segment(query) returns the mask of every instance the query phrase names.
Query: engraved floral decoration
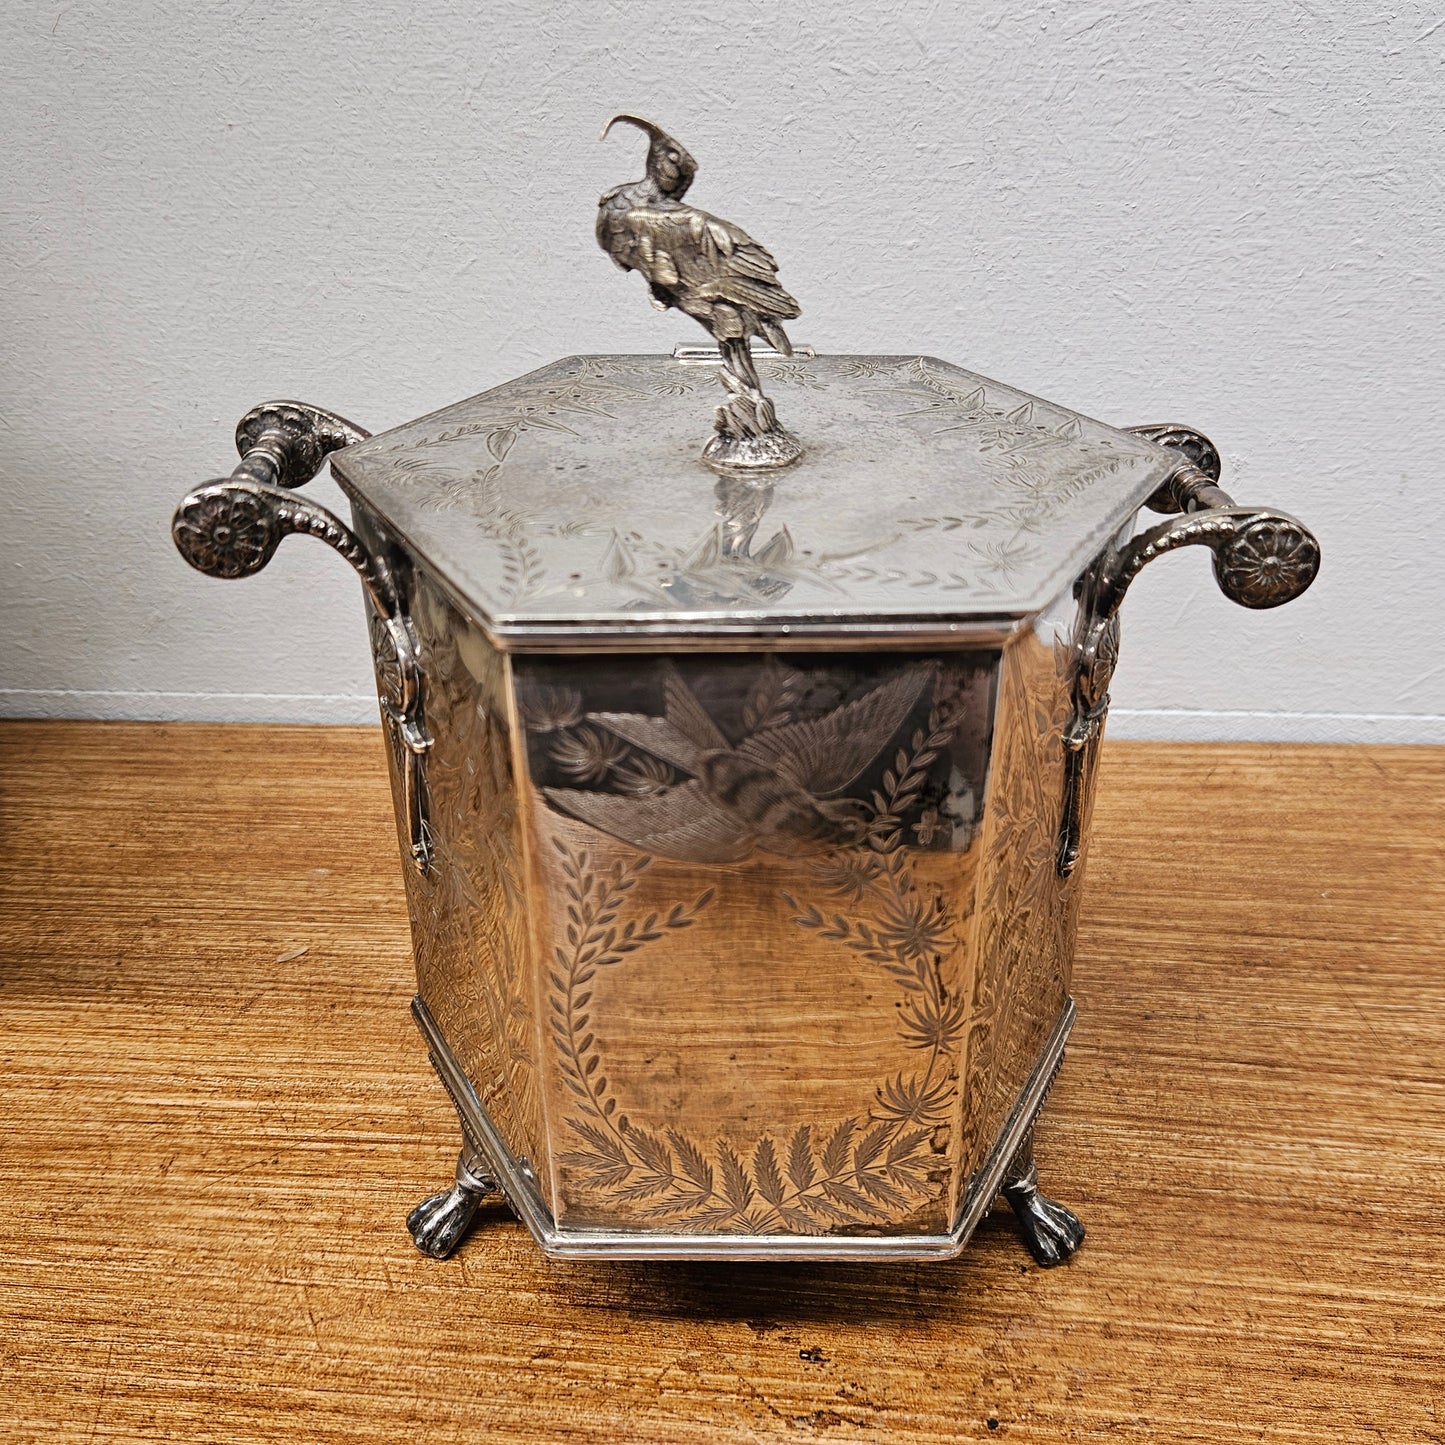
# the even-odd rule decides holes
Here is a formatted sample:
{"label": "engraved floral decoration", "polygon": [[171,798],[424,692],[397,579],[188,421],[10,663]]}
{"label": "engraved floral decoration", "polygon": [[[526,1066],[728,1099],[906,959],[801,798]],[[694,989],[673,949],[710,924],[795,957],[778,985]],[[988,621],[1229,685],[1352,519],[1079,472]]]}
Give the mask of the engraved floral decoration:
{"label": "engraved floral decoration", "polygon": [[[507,387],[505,399],[487,408],[489,415],[474,422],[459,424],[416,440],[399,440],[389,449],[399,456],[393,464],[398,470],[422,473],[435,472],[448,478],[437,489],[431,505],[441,508],[466,503],[477,489],[492,482],[520,436],[537,431],[577,436],[574,420],[588,416],[610,417],[619,404],[646,400],[649,394],[618,379],[626,370],[604,357],[579,357],[576,369],[559,377],[550,369],[541,376],[520,379]],[[483,437],[490,465],[480,473],[448,474],[445,464],[433,460],[430,453],[451,443],[477,436]]]}
{"label": "engraved floral decoration", "polygon": [[272,500],[253,490],[223,482],[191,496],[177,511],[171,528],[175,544],[189,564],[208,575],[229,579],[250,575],[264,567],[277,548],[281,534]]}
{"label": "engraved floral decoration", "polygon": [[1248,608],[1269,608],[1289,602],[1309,588],[1318,570],[1320,559],[1318,543],[1306,530],[1288,519],[1268,517],[1253,522],[1226,543],[1217,554],[1216,570],[1221,589],[1233,600]]}
{"label": "engraved floral decoration", "polygon": [[642,755],[633,755],[626,758],[623,763],[615,768],[613,779],[619,791],[636,797],[653,797],[676,785],[678,778],[676,772],[667,764],[658,759]]}
{"label": "engraved floral decoration", "polygon": [[585,723],[559,734],[551,748],[552,757],[562,770],[581,782],[602,781],[630,755],[626,743],[600,728]]}
{"label": "engraved floral decoration", "polygon": [[1078,889],[1062,886],[1055,867],[1064,778],[1063,730],[1072,712],[1068,683],[1075,662],[1071,640],[1061,635],[1053,644],[1029,634],[1005,655],[980,889],[978,960],[970,1018],[962,1116],[967,1134],[962,1155],[980,1166],[1055,1024],[1066,995]]}
{"label": "engraved floral decoration", "polygon": [[[909,862],[909,818],[920,811],[933,771],[969,706],[967,693],[939,683],[924,724],[907,733],[867,800],[858,800],[862,834],[854,845],[823,849],[809,866],[821,896],[819,902],[778,895],[795,926],[864,958],[898,989],[897,1030],[902,1046],[921,1055],[919,1068],[894,1074],[876,1086],[872,1107],[836,1121],[767,1132],[748,1144],[697,1139],[676,1128],[652,1127],[626,1113],[607,1070],[591,1007],[598,975],[672,932],[691,927],[712,900],[711,888],[663,913],[629,914],[628,896],[653,857],[636,851],[627,862],[553,838],[566,881],[566,939],[554,949],[550,1024],[572,1106],[567,1122],[582,1146],[559,1156],[581,1184],[637,1206],[640,1217],[688,1232],[815,1234],[899,1224],[941,1196],[968,1006],[945,982],[965,945],[964,917],[942,887],[919,880]],[[772,662],[749,697],[744,721],[754,727],[788,718],[804,677]],[[920,815],[938,828],[938,809]]]}
{"label": "engraved floral decoration", "polygon": [[841,373],[846,377],[857,379],[871,379],[887,375],[896,367],[896,358],[886,357],[849,356],[842,359],[840,366]]}
{"label": "engraved floral decoration", "polygon": [[[542,734],[553,780],[540,779],[542,795],[552,807],[640,850],[685,863],[736,862],[759,851],[791,857],[854,841],[862,835],[866,808],[851,791],[913,708],[932,675],[928,668],[906,664],[880,674],[874,685],[814,695],[806,717],[784,719],[775,704],[806,678],[774,660],[758,671],[733,735],[726,735],[670,659],[654,669],[663,695],[663,714],[601,710],[568,727]],[[523,716],[531,716],[533,703],[523,699]],[[544,689],[543,721],[550,721]]]}
{"label": "engraved floral decoration", "polygon": [[372,611],[367,614],[373,653],[373,662],[383,714],[390,708],[392,715],[398,715],[405,704],[407,681],[395,634],[388,621]]}
{"label": "engraved floral decoration", "polygon": [[1115,443],[1107,436],[1085,436],[1079,417],[1068,415],[1054,424],[1040,414],[1053,409],[1030,398],[1008,408],[994,402],[982,381],[962,384],[925,358],[916,358],[903,363],[892,378],[894,385],[883,389],[914,402],[899,415],[925,417],[938,421],[937,431],[965,431],[975,436],[981,450],[1002,452],[1017,466],[1028,458],[1067,449],[1082,457],[1103,457],[1115,451]]}
{"label": "engraved floral decoration", "polygon": [[[958,514],[878,511],[870,533],[835,533],[819,522],[806,537],[796,518],[770,532],[757,530],[771,497],[760,498],[752,511],[722,497],[714,519],[688,538],[647,527],[645,518],[620,519],[595,499],[572,518],[535,505],[514,453],[533,434],[532,460],[566,460],[575,441],[580,458],[588,456],[589,417],[650,426],[656,399],[692,389],[692,372],[661,370],[652,359],[591,356],[570,359],[469,402],[462,418],[429,430],[410,429],[378,450],[393,486],[422,511],[458,512],[490,550],[479,586],[491,606],[522,612],[552,602],[570,611],[587,598],[622,612],[641,607],[688,611],[776,605],[791,594],[806,602],[909,591],[940,594],[963,604],[1029,585],[1056,561],[1058,549],[1042,544],[1069,509],[1087,507],[1090,517],[1118,503],[1121,487],[1158,466],[1148,446],[1050,405],[922,357],[865,357],[765,362],[769,382],[826,394],[841,382],[875,402],[880,420],[904,433],[963,437],[987,486]],[[919,534],[952,534],[946,546],[913,546]],[[957,456],[941,452],[939,465],[957,467]]]}
{"label": "engraved floral decoration", "polygon": [[582,721],[583,713],[581,694],[574,688],[541,685],[533,689],[529,701],[527,723],[529,730],[544,733],[560,732],[569,729]]}
{"label": "engraved floral decoration", "polygon": [[819,389],[821,385],[814,371],[803,361],[765,363],[759,368],[761,375],[767,379],[781,384],[811,389]]}
{"label": "engraved floral decoration", "polygon": [[[506,707],[504,662],[423,575],[413,577],[411,617],[428,660],[427,721],[437,740],[427,759],[426,776],[432,814],[436,864],[427,877],[405,870],[420,991],[511,1150],[524,1159],[537,1159],[543,1137],[534,1071],[535,1024],[526,979],[530,963],[526,898]],[[405,818],[407,754],[392,730],[390,756],[398,816]]]}

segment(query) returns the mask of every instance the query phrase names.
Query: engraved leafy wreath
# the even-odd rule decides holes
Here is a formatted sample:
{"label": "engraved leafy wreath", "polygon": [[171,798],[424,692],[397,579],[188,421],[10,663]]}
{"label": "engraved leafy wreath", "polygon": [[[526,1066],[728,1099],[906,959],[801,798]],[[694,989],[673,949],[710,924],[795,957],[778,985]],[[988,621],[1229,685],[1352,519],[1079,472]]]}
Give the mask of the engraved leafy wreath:
{"label": "engraved leafy wreath", "polygon": [[[485,416],[416,438],[408,434],[390,447],[396,473],[430,483],[417,494],[423,510],[464,511],[480,537],[496,546],[501,573],[490,595],[494,606],[517,609],[546,596],[616,586],[666,608],[695,605],[695,592],[720,606],[770,601],[801,582],[836,591],[858,586],[939,591],[968,598],[1011,584],[1041,565],[1045,552],[1035,540],[1056,510],[1121,470],[1131,459],[1108,435],[1086,430],[1080,420],[1043,403],[1008,392],[1006,403],[980,381],[961,381],[923,358],[850,358],[840,365],[845,376],[881,383],[870,390],[901,399],[899,418],[918,418],[936,432],[965,432],[998,467],[998,502],[968,515],[903,516],[874,536],[836,551],[797,550],[785,527],[760,553],[718,554],[714,529],[684,547],[593,523],[557,523],[531,513],[515,492],[509,504],[499,480],[518,438],[537,431],[573,438],[589,417],[615,417],[620,409],[691,389],[683,378],[658,381],[655,368],[622,358],[582,357],[508,385],[503,396],[484,404]],[[966,530],[979,533],[964,542],[969,564],[939,571],[919,565],[914,556],[887,558],[916,534]],[[539,538],[597,535],[600,553],[575,576],[549,576]],[[764,372],[771,381],[815,389],[823,384],[806,364],[771,363]],[[449,444],[480,437],[486,448],[481,467],[446,461]],[[1059,465],[1060,452],[1089,463],[1082,467]]]}
{"label": "engraved leafy wreath", "polygon": [[[820,884],[842,904],[830,912],[783,895],[796,925],[857,952],[888,974],[904,993],[899,1028],[904,1045],[927,1053],[923,1069],[884,1081],[867,1116],[853,1115],[826,1129],[801,1124],[784,1143],[766,1134],[746,1152],[718,1139],[710,1153],[678,1130],[651,1131],[623,1114],[604,1070],[590,1010],[596,974],[666,935],[691,926],[713,898],[707,889],[692,904],[623,920],[628,894],[653,860],[648,856],[598,869],[589,854],[554,838],[567,881],[566,945],[556,947],[550,1023],[575,1111],[567,1123],[586,1146],[560,1156],[587,1185],[644,1205],[641,1216],[691,1230],[819,1234],[835,1228],[894,1224],[936,1195],[966,1015],[965,999],[951,996],[943,980],[943,961],[962,941],[940,891],[918,884],[907,864],[904,816],[920,797],[930,767],[959,724],[962,709],[935,702],[925,726],[916,730],[873,794],[870,824],[861,844],[834,852],[814,866]],[[913,831],[936,827],[926,814]]]}

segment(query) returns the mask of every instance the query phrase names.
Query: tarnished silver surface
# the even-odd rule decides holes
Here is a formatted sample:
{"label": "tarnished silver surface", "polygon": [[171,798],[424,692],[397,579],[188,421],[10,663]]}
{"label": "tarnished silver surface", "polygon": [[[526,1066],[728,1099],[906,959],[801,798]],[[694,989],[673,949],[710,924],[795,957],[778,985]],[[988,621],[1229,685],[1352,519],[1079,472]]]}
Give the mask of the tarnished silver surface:
{"label": "tarnished silver surface", "polygon": [[[1015,1214],[1024,1243],[1041,1267],[1052,1267],[1067,1261],[1083,1243],[1086,1232],[1082,1223],[1072,1211],[1041,1193],[1038,1187],[1038,1173],[1034,1153],[1034,1126],[1031,1122],[1019,1141],[1003,1178],[1001,1192]],[[1041,1112],[1063,1062],[1062,1054],[1044,1086],[1037,1112]]]}
{"label": "tarnished silver surface", "polygon": [[447,1069],[432,1052],[431,1061],[457,1112],[463,1138],[451,1186],[426,1198],[408,1213],[406,1225],[418,1250],[432,1258],[441,1259],[448,1257],[472,1227],[478,1207],[487,1196],[499,1192],[499,1186],[489,1164],[490,1152],[479,1131],[471,1122],[467,1098],[474,1091],[454,1084],[455,1061]]}
{"label": "tarnished silver surface", "polygon": [[[1182,453],[1191,466],[1211,481],[1218,482],[1222,470],[1222,460],[1217,449],[1209,438],[1195,429],[1183,424],[1165,423],[1139,425],[1125,428],[1132,434]],[[1172,481],[1148,499],[1146,505],[1155,512],[1167,513],[1187,510],[1186,503],[1174,491]]]}
{"label": "tarnished silver surface", "polygon": [[440,1260],[449,1256],[472,1226],[477,1209],[487,1195],[496,1192],[497,1186],[490,1176],[477,1171],[473,1154],[465,1147],[458,1157],[453,1185],[423,1200],[407,1216],[406,1225],[419,1252]]}
{"label": "tarnished silver surface", "polygon": [[787,472],[718,477],[695,457],[696,393],[712,384],[706,368],[666,356],[580,356],[565,360],[337,454],[332,467],[345,488],[383,516],[410,553],[442,576],[500,645],[700,647],[729,634],[734,645],[772,647],[809,631],[872,637],[874,645],[905,645],[914,628],[970,630],[1035,613],[1071,584],[1126,520],[1182,466],[1181,454],[931,358],[848,356],[761,362],[762,375],[787,393],[809,454]]}
{"label": "tarnished silver surface", "polygon": [[696,173],[696,162],[681,144],[654,123],[632,115],[619,114],[604,127],[603,138],[620,122],[640,128],[649,138],[645,178],[613,188],[601,197],[596,225],[597,241],[623,271],[637,270],[647,281],[654,306],[663,311],[675,307],[699,321],[718,343],[721,365],[719,378],[729,396],[715,412],[715,434],[701,453],[709,464],[720,469],[767,470],[793,465],[803,454],[803,446],[778,423],[773,403],[764,393],[750,347],[754,336],[787,358],[792,355],[792,345],[781,323],[801,314],[797,302],[777,282],[777,266],[771,254],[737,225],[683,203]]}
{"label": "tarnished silver surface", "polygon": [[1041,1193],[1038,1187],[1038,1174],[1033,1155],[1032,1127],[1030,1128],[1010,1165],[1002,1185],[1002,1193],[1014,1211],[1025,1243],[1037,1262],[1045,1268],[1067,1262],[1083,1243],[1086,1232],[1082,1223],[1072,1211]]}
{"label": "tarnished silver surface", "polygon": [[347,526],[326,508],[286,493],[312,479],[328,454],[367,438],[368,432],[332,413],[296,402],[274,401],[253,408],[238,423],[234,439],[241,459],[229,478],[211,481],[184,496],[172,519],[172,537],[182,556],[196,569],[219,578],[232,579],[253,574],[267,565],[283,537],[292,533],[315,535],[333,547],[356,569],[379,611],[386,612],[394,601],[384,563],[367,555]]}

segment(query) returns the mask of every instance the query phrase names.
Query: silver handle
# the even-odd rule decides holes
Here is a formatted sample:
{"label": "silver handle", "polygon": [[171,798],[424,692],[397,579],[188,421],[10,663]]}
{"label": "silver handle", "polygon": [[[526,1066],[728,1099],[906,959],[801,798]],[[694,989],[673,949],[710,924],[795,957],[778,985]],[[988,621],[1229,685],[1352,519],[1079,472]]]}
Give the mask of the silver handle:
{"label": "silver handle", "polygon": [[242,418],[236,429],[236,446],[241,459],[229,477],[208,482],[184,496],[172,519],[172,535],[181,556],[201,573],[227,579],[252,575],[266,566],[284,536],[293,533],[315,535],[339,552],[355,568],[382,614],[395,603],[384,562],[371,558],[351,529],[325,507],[288,493],[312,479],[329,453],[366,438],[370,433],[334,414],[296,402],[276,401],[256,406]]}
{"label": "silver handle", "polygon": [[292,493],[315,476],[328,454],[366,438],[370,433],[335,414],[297,402],[273,401],[251,409],[236,427],[236,446],[241,458],[230,477],[211,481],[185,495],[172,518],[172,537],[185,561],[207,575],[228,579],[250,576],[266,567],[283,538],[292,533],[316,536],[343,556],[360,576],[375,613],[373,645],[382,712],[400,756],[412,862],[423,875],[430,871],[433,854],[424,758],[432,743],[424,718],[424,687],[417,640],[395,578],[383,557],[371,553],[353,531],[327,508]]}
{"label": "silver handle", "polygon": [[1240,506],[1218,486],[1221,465],[1218,451],[1205,435],[1179,424],[1130,427],[1133,433],[1179,452],[1182,464],[1147,502],[1152,510],[1176,514],[1105,553],[1081,578],[1072,717],[1064,729],[1065,763],[1064,797],[1057,856],[1058,873],[1066,877],[1078,864],[1085,832],[1084,807],[1091,794],[1099,744],[1109,704],[1108,686],[1119,654],[1118,610],[1134,577],[1154,558],[1192,544],[1211,548],[1217,583],[1226,596],[1239,605],[1260,610],[1280,606],[1300,596],[1312,584],[1320,565],[1319,542],[1302,523],[1282,511]]}

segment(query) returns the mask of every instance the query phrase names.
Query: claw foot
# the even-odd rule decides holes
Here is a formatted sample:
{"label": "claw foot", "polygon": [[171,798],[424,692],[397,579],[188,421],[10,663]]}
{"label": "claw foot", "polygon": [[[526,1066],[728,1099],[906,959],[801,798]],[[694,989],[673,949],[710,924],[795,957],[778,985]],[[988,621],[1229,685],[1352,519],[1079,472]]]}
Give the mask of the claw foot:
{"label": "claw foot", "polygon": [[1080,1220],[1068,1209],[1038,1192],[1036,1170],[1031,1159],[1025,1168],[1004,1181],[1002,1192],[1015,1213],[1025,1243],[1040,1266],[1051,1267],[1067,1261],[1078,1249],[1084,1240],[1086,1231]]}
{"label": "claw foot", "polygon": [[451,1254],[471,1227],[481,1200],[496,1189],[494,1182],[470,1168],[467,1155],[464,1151],[458,1160],[455,1185],[424,1200],[409,1213],[406,1223],[418,1250],[432,1258],[443,1259]]}

